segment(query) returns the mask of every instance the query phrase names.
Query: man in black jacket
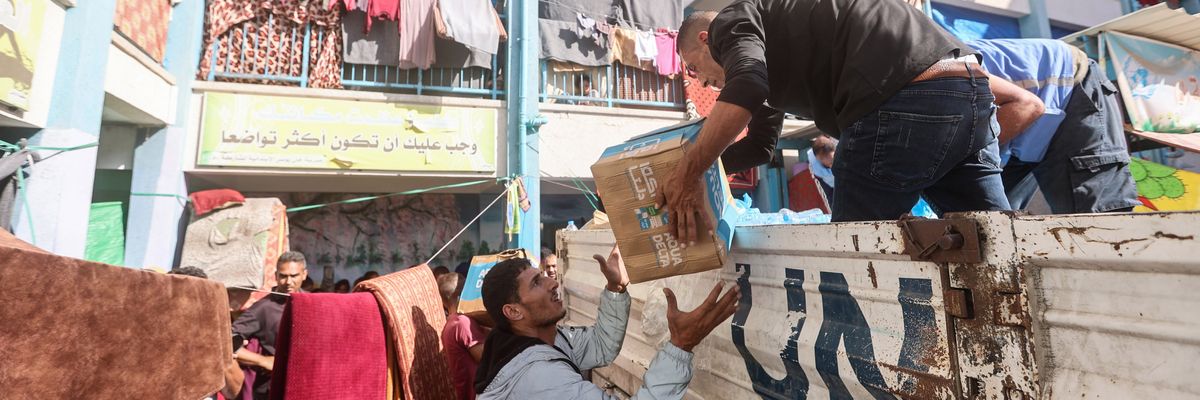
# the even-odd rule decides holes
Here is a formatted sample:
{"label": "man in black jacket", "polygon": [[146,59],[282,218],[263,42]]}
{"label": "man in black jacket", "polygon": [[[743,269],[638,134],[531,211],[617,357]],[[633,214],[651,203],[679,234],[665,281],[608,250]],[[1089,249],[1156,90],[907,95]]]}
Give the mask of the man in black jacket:
{"label": "man in black jacket", "polygon": [[[1021,96],[1019,88],[993,88],[979,64],[974,51],[941,29],[913,7],[899,0],[860,1],[850,0],[738,0],[720,12],[694,12],[681,26],[678,45],[687,70],[702,82],[723,89],[699,137],[664,188],[662,201],[673,215],[670,222],[683,243],[693,243],[702,221],[697,214],[701,204],[700,175],[729,145],[744,126],[757,124],[769,108],[814,120],[819,130],[840,139],[833,168],[838,184],[834,192],[833,221],[894,219],[911,209],[922,193],[942,211],[1007,210],[1009,206],[1000,180],[993,103],[1003,106],[996,118],[1033,121],[1038,99]],[[727,164],[737,157],[722,157]]]}

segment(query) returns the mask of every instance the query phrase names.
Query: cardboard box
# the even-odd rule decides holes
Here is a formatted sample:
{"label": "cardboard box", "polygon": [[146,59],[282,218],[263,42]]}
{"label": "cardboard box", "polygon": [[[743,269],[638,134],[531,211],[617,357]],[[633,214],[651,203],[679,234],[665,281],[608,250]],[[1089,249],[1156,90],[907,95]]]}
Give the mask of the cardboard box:
{"label": "cardboard box", "polygon": [[[458,312],[483,323],[488,326],[493,326],[491,319],[488,315],[482,299],[482,294],[481,290],[484,278],[491,268],[500,262],[515,258],[529,258],[527,252],[523,249],[510,249],[497,254],[476,256],[471,259],[470,266],[460,297]],[[535,268],[539,265],[531,260]]]}
{"label": "cardboard box", "polygon": [[695,141],[703,123],[702,119],[657,130],[606,150],[599,161],[592,166],[592,172],[632,283],[636,283],[719,268],[725,263],[733,237],[734,217],[733,202],[724,170],[719,161],[706,170],[703,177],[705,184],[705,202],[702,213],[713,233],[700,232],[695,245],[682,249],[677,239],[669,233],[669,212],[655,207],[659,191],[671,175],[690,144]]}

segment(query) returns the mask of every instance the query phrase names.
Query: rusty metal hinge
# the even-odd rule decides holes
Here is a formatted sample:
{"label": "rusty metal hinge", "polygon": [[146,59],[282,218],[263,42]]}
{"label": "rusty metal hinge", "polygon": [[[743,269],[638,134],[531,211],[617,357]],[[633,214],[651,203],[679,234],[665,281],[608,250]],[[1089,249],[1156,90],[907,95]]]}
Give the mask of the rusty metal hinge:
{"label": "rusty metal hinge", "polygon": [[943,292],[943,296],[947,313],[951,316],[962,319],[970,319],[974,317],[974,310],[972,297],[970,289],[954,288],[948,288]]}
{"label": "rusty metal hinge", "polygon": [[978,226],[976,220],[965,218],[933,219],[916,218],[907,216],[901,218],[898,222],[904,236],[905,252],[915,261],[951,262],[966,263],[982,263],[982,254]]}

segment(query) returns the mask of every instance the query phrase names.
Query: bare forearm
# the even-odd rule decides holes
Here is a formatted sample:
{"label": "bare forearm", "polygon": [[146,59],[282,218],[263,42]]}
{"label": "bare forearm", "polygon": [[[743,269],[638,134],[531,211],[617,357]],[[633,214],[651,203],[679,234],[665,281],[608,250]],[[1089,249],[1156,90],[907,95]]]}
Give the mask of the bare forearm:
{"label": "bare forearm", "polygon": [[1032,93],[1002,78],[989,74],[989,85],[995,97],[995,103],[999,108],[996,116],[1001,129],[999,140],[1001,144],[1005,144],[1017,137],[1045,113],[1045,106],[1041,99]]}
{"label": "bare forearm", "polygon": [[727,147],[734,142],[742,129],[746,127],[751,118],[751,112],[739,106],[723,102],[717,102],[711,111],[702,129],[696,142],[688,148],[689,155],[683,159],[681,166],[684,170],[685,177],[699,178],[707,168],[713,164]]}
{"label": "bare forearm", "polygon": [[1004,144],[1009,142],[1017,137],[1022,133],[1035,121],[1042,115],[1042,108],[1035,104],[1025,103],[1008,103],[1010,104],[1001,105],[997,113],[997,117],[1001,130],[999,137],[1000,144]]}
{"label": "bare forearm", "polygon": [[272,370],[273,368],[274,357],[258,354],[245,349],[239,349],[237,353],[236,352],[238,362],[242,365],[249,366],[256,366],[268,370]]}

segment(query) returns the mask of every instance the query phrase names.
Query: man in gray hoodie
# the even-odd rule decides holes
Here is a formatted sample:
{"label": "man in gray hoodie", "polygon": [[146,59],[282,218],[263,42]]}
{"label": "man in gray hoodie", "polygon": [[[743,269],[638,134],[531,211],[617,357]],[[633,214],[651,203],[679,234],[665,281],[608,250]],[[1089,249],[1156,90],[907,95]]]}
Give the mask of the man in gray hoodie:
{"label": "man in gray hoodie", "polygon": [[[622,348],[630,307],[630,297],[626,290],[629,280],[619,253],[615,247],[607,261],[600,255],[594,255],[608,284],[602,292],[596,325],[589,327],[558,327],[557,323],[565,316],[559,283],[548,278],[524,259],[507,260],[494,266],[485,277],[481,288],[484,305],[497,325],[485,342],[483,355],[476,374],[475,387],[479,400],[496,399],[554,399],[615,399],[594,384],[583,379],[581,371],[606,366],[616,358]],[[719,282],[703,303],[691,312],[680,312],[671,289],[664,289],[668,303],[667,316],[671,339],[657,354],[644,376],[642,385],[633,399],[681,399],[692,377],[692,349],[716,327],[728,319],[736,310],[740,294],[736,285],[717,300],[723,287]]]}

